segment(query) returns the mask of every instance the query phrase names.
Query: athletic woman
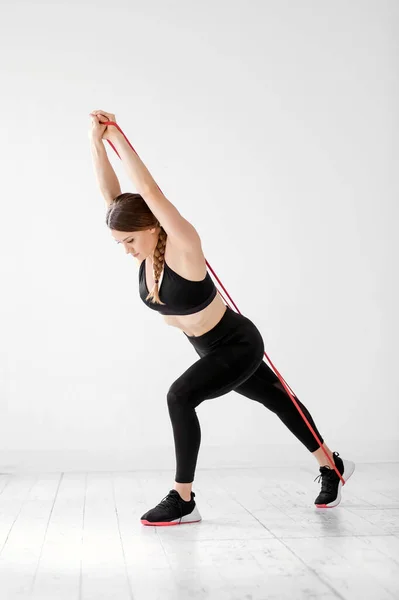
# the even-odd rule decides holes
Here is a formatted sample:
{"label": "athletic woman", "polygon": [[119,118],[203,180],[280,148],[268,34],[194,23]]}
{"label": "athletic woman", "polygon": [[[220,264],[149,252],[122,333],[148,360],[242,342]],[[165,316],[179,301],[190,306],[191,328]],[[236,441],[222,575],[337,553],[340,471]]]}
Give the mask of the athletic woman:
{"label": "athletic woman", "polygon": [[[192,489],[201,437],[201,432],[196,409],[203,401],[215,398],[233,391],[258,402],[276,414],[279,418],[315,458],[320,467],[321,490],[314,503],[318,507],[336,507],[341,499],[342,480],[328,463],[327,454],[346,482],[356,468],[353,462],[340,457],[338,452],[332,452],[325,443],[306,407],[294,397],[317,435],[324,449],[318,444],[307,425],[276,375],[263,360],[264,344],[260,332],[250,319],[234,311],[224,303],[208,273],[199,235],[194,226],[183,217],[172,203],[163,195],[148,170],[116,126],[102,124],[108,121],[116,122],[115,115],[101,110],[91,112],[89,135],[93,162],[98,183],[107,205],[106,222],[115,241],[123,246],[139,263],[139,293],[142,300],[149,308],[160,313],[167,324],[180,329],[199,357],[170,387],[167,393],[167,404],[173,432],[176,463],[174,486],[163,499],[140,518],[144,525],[172,525],[197,522],[201,520]],[[108,159],[103,140],[109,140],[117,151],[129,176],[139,193],[122,193],[117,177]]]}

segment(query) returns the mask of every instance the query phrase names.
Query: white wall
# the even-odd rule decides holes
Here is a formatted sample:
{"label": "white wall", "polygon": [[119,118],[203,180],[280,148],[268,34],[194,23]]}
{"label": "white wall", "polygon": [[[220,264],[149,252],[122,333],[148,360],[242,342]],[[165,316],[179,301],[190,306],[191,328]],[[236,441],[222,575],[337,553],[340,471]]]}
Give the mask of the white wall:
{"label": "white wall", "polygon": [[[267,355],[312,414],[329,447],[354,460],[399,460],[397,361],[398,251],[398,2],[377,0],[327,3],[315,1],[163,1],[96,3],[31,3],[26,1],[4,4],[0,29],[2,64],[2,178],[0,339],[0,470],[7,471],[38,469],[123,469],[175,467],[172,433],[165,397],[170,384],[198,358],[185,336],[144,305],[138,295],[138,264],[114,243],[105,224],[106,207],[95,182],[87,133],[93,108],[115,112],[118,122],[166,195],[201,233],[205,255],[242,313],[252,319],[263,334]],[[271,412],[233,392],[204,403],[197,410],[203,431],[198,468],[258,464],[297,459],[316,469],[314,459]],[[109,154],[125,191],[136,191],[110,147]]]}

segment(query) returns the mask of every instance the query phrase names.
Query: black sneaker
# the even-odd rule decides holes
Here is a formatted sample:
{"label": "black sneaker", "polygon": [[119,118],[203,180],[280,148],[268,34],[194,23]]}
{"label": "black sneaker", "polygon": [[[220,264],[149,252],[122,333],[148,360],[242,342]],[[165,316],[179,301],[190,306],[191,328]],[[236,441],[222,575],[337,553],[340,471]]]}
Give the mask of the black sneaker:
{"label": "black sneaker", "polygon": [[188,501],[184,501],[176,490],[172,489],[161,501],[158,505],[146,512],[141,518],[141,523],[145,525],[160,526],[168,526],[201,521],[201,516],[194,500],[195,493],[191,491],[191,499]]}
{"label": "black sneaker", "polygon": [[[331,508],[337,506],[341,500],[341,488],[343,484],[335,470],[328,466],[322,466],[319,468],[320,474],[314,481],[322,479],[321,490],[314,503],[319,508]],[[338,451],[333,453],[334,462],[339,472],[342,476],[345,482],[346,482],[353,473],[355,469],[355,463],[351,461],[340,458]]]}

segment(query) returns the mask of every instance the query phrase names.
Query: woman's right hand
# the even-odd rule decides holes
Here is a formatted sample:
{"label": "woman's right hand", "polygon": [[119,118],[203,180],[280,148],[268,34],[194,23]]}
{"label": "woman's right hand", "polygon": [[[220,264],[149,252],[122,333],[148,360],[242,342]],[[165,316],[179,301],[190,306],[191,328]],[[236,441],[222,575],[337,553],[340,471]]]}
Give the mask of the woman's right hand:
{"label": "woman's right hand", "polygon": [[90,112],[91,122],[89,129],[89,139],[93,141],[98,142],[102,141],[104,133],[108,126],[101,124],[100,117],[99,115]]}

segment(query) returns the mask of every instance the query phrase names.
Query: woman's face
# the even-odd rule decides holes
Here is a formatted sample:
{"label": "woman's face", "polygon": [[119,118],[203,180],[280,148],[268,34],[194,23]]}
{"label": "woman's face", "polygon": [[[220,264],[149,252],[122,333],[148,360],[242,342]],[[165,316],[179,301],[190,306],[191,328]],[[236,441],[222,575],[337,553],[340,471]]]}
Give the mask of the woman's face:
{"label": "woman's face", "polygon": [[142,231],[126,232],[111,230],[112,236],[118,244],[122,244],[125,248],[125,252],[132,255],[140,262],[150,255],[152,255],[156,247],[158,240],[159,227],[155,227]]}

